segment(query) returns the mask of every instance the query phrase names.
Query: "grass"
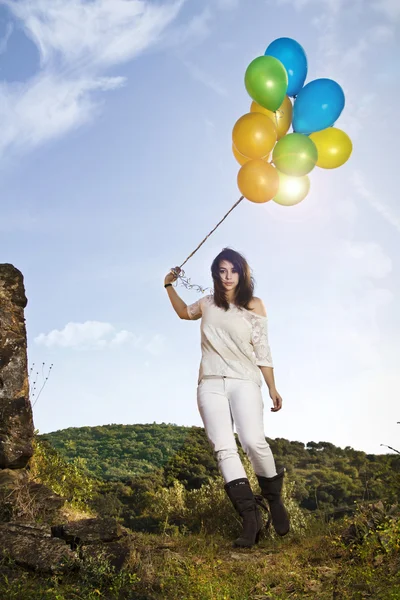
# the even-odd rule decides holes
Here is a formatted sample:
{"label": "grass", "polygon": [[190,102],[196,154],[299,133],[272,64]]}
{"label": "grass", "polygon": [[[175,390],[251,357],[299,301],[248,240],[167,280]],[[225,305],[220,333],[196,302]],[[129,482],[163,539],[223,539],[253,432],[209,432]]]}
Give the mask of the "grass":
{"label": "grass", "polygon": [[339,538],[344,526],[343,521],[327,525],[314,519],[305,537],[291,536],[281,539],[265,537],[258,546],[248,549],[232,549],[232,540],[220,536],[198,535],[173,536],[132,533],[132,551],[125,569],[117,574],[103,559],[89,559],[79,572],[61,576],[41,576],[23,571],[5,557],[0,566],[0,599],[5,600],[88,600],[96,599],[141,600],[282,600],[308,599],[325,600],[400,600],[400,559],[396,544],[385,550],[376,536],[358,546],[345,547]]}

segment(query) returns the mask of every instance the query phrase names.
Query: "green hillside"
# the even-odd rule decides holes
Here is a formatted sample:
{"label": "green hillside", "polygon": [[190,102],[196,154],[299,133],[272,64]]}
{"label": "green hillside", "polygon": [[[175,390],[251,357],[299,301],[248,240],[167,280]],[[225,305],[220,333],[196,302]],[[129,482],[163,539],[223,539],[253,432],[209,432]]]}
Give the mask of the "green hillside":
{"label": "green hillside", "polygon": [[[84,458],[91,474],[106,482],[122,482],[131,486],[139,480],[151,478],[151,474],[167,486],[178,480],[188,489],[196,489],[218,475],[217,464],[203,428],[152,423],[154,424],[120,425],[115,424],[95,427],[69,428],[38,437],[48,440],[68,461],[78,458]],[[371,455],[348,447],[341,449],[326,441],[304,443],[279,438],[274,440],[267,438],[278,464],[286,466],[289,478],[295,483],[294,496],[301,506],[310,510],[352,506],[355,501],[382,499],[389,502],[398,502],[400,498],[400,454]]]}
{"label": "green hillside", "polygon": [[164,466],[170,457],[175,455],[183,445],[190,428],[173,425],[159,424],[117,425],[113,424],[104,426],[73,428],[58,431],[38,437],[47,440],[69,460],[79,457],[86,459],[89,471],[97,477],[107,480],[122,480],[151,472]]}
{"label": "green hillside", "polygon": [[[291,521],[291,533],[283,539],[263,528],[259,545],[250,549],[233,549],[231,545],[241,530],[241,522],[227,496],[203,428],[153,424],[143,425],[74,428],[35,438],[29,473],[31,482],[42,483],[67,501],[57,519],[80,520],[85,516],[106,518],[127,528],[121,543],[126,562],[121,571],[114,569],[102,556],[85,558],[78,571],[56,576],[24,571],[5,554],[0,561],[0,598],[54,600],[108,598],[139,600],[292,600],[296,599],[341,600],[397,600],[400,596],[400,509],[393,504],[400,499],[400,454],[373,456],[348,448],[342,449],[325,442],[303,444],[282,439],[269,440],[278,462],[287,466],[288,474],[282,495]],[[44,510],[39,495],[37,500],[19,486],[11,500],[7,491],[3,513],[10,521],[34,519],[43,527],[43,520],[50,518]],[[253,469],[239,446],[247,476],[254,491],[257,483]]]}

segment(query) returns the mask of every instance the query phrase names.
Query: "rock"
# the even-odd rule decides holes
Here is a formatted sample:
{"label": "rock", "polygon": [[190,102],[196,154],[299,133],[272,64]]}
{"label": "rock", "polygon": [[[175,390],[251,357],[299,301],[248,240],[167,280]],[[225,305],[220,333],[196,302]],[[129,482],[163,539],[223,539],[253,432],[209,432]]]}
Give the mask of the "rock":
{"label": "rock", "polygon": [[43,484],[30,480],[28,471],[23,469],[5,469],[0,471],[0,521],[4,522],[13,521],[32,521],[39,518],[49,520],[53,520],[60,509],[65,504],[65,499],[61,497]]}
{"label": "rock", "polygon": [[134,546],[131,538],[123,527],[120,526],[115,519],[111,518],[102,519],[100,518],[92,518],[71,522],[66,524],[54,526],[51,529],[53,536],[65,540],[71,547],[74,550],[79,548],[79,556],[84,560],[88,558],[94,558],[107,560],[116,571],[120,571],[123,567],[135,554]]}
{"label": "rock", "polygon": [[85,519],[80,521],[52,527],[37,524],[12,522],[8,523],[0,523],[0,548],[5,552],[19,565],[25,568],[47,573],[61,573],[73,569],[79,568],[83,560],[90,558],[106,560],[116,571],[120,571],[129,560],[135,560],[136,552],[132,539],[126,532],[114,519]]}
{"label": "rock", "polygon": [[45,485],[31,480],[28,484],[29,492],[32,499],[40,511],[47,513],[45,514],[55,513],[66,503],[66,499],[58,495]]}
{"label": "rock", "polygon": [[9,469],[0,470],[0,522],[7,522],[17,519],[20,515],[23,506],[31,508],[31,504],[27,494],[27,488],[28,474],[26,470],[22,469],[13,470]]}
{"label": "rock", "polygon": [[12,489],[22,484],[26,483],[28,476],[27,470],[22,469],[18,469],[14,470],[10,469],[2,469],[0,472],[0,490]]}
{"label": "rock", "polygon": [[118,540],[127,534],[125,529],[117,523],[116,519],[110,518],[88,518],[60,525],[56,525],[51,528],[52,536],[63,539],[70,544],[73,549],[80,545],[87,545],[102,542],[110,542]]}
{"label": "rock", "polygon": [[42,572],[57,574],[78,567],[77,556],[62,540],[52,537],[49,527],[33,524],[8,523],[0,523],[0,544],[1,550],[22,567]]}
{"label": "rock", "polygon": [[22,273],[10,264],[0,264],[0,468],[10,468],[15,469],[25,467],[33,453],[33,447],[32,443],[34,431],[32,412],[29,396],[29,390],[27,366],[27,345],[24,312],[27,302],[24,289]]}

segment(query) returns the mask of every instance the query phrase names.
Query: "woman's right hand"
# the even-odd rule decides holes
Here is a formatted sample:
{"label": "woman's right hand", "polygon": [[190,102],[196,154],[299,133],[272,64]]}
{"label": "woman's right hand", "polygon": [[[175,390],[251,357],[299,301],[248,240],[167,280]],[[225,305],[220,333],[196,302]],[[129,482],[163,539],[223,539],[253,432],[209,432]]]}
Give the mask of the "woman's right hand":
{"label": "woman's right hand", "polygon": [[[168,283],[172,283],[177,280],[177,276],[171,271],[165,276],[164,283],[164,285]],[[174,270],[179,274],[181,270],[179,267],[175,267]]]}

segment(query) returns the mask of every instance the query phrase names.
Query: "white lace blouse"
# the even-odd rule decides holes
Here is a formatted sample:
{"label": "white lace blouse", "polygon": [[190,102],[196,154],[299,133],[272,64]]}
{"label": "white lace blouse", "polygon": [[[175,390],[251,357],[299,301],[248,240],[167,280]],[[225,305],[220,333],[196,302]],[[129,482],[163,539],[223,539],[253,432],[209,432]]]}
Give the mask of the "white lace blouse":
{"label": "white lace blouse", "polygon": [[272,359],[268,339],[267,318],[248,310],[239,308],[231,303],[228,312],[215,305],[212,294],[200,299],[187,307],[188,316],[193,320],[201,318],[201,345],[202,355],[199,373],[199,382],[206,376],[221,376],[252,380],[261,386],[262,381],[259,366],[273,367]]}

